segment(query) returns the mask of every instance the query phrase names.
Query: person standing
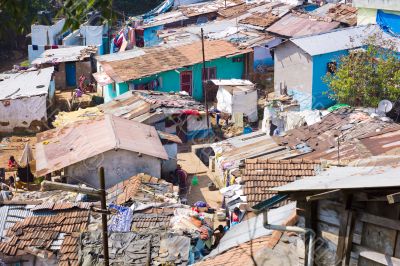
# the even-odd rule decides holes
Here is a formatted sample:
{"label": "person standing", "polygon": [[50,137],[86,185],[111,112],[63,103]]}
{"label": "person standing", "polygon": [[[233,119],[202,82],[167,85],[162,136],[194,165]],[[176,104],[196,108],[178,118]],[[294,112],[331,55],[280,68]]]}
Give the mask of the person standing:
{"label": "person standing", "polygon": [[185,196],[187,192],[188,188],[188,176],[186,171],[182,169],[181,165],[178,164],[177,166],[176,173],[175,171],[178,180],[179,190],[179,194],[183,196]]}

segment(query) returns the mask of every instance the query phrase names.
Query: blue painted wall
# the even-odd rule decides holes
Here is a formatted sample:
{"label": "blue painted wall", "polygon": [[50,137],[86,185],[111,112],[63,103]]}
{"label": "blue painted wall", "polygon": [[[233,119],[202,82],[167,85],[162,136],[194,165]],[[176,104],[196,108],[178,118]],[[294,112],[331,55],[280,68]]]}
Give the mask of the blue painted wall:
{"label": "blue painted wall", "polygon": [[146,28],[145,27],[143,35],[144,41],[144,43],[145,47],[149,47],[158,45],[161,41],[158,36],[157,33],[158,30],[161,30],[165,27],[162,25],[158,26],[157,26]]}
{"label": "blue painted wall", "polygon": [[[135,85],[147,83],[156,79],[158,79],[160,84],[155,90],[167,92],[176,92],[180,91],[180,72],[187,70],[191,70],[193,74],[192,96],[199,101],[203,100],[202,79],[202,62],[188,67],[170,71],[162,72],[158,74],[143,78],[129,81],[125,83],[116,84],[116,88],[114,92],[111,85],[104,87],[105,91],[104,96],[106,102],[129,90],[129,84],[133,84]],[[228,58],[219,58],[206,63],[206,67],[216,67],[216,73],[217,79],[232,79],[230,78],[242,79],[244,72],[244,55],[239,55],[239,56]],[[233,58],[240,58],[242,62],[233,62]]]}
{"label": "blue painted wall", "polygon": [[327,71],[327,63],[334,61],[338,62],[340,57],[348,54],[348,50],[339,51],[320,55],[312,56],[313,65],[313,69],[312,92],[312,109],[324,109],[331,106],[336,103],[328,97],[329,93],[329,89],[326,83],[324,83],[322,79],[326,75]]}

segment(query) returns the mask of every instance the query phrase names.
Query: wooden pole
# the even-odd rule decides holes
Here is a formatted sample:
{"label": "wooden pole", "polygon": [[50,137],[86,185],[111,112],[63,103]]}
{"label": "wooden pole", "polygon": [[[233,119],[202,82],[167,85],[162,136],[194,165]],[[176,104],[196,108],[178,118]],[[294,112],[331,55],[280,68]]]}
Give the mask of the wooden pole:
{"label": "wooden pole", "polygon": [[[109,266],[109,258],[108,241],[107,220],[107,214],[103,213],[101,215],[102,217],[103,245],[104,260],[104,264],[105,266]],[[106,202],[105,180],[104,169],[105,168],[101,167],[100,166],[99,173],[100,188],[101,200],[101,207],[102,211],[107,209]]]}
{"label": "wooden pole", "polygon": [[100,191],[96,189],[88,187],[84,187],[76,185],[72,185],[63,183],[48,181],[47,182],[46,180],[41,183],[41,187],[43,191],[60,190],[65,191],[74,192],[95,196],[101,196]]}
{"label": "wooden pole", "polygon": [[202,27],[201,30],[201,34],[202,48],[203,66],[202,77],[203,81],[202,83],[204,95],[206,112],[207,128],[207,134],[210,134],[209,117],[208,105],[207,94],[207,85],[205,84],[206,82],[206,69],[205,58],[204,39],[204,32]]}

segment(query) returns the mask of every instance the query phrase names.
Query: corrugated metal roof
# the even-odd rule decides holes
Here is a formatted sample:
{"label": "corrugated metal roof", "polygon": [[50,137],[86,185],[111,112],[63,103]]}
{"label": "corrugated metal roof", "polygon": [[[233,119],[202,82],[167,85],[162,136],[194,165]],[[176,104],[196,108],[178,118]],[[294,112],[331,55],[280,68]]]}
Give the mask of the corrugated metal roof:
{"label": "corrugated metal roof", "polygon": [[106,115],[94,120],[80,121],[66,125],[66,126],[37,134],[38,141],[36,148],[36,159],[37,175],[41,176],[63,168],[113,149],[121,149],[136,152],[163,159],[168,159],[168,156],[154,127],[150,126],[126,119],[110,115]]}
{"label": "corrugated metal roof", "polygon": [[76,61],[81,61],[85,59],[90,57],[92,54],[96,54],[97,50],[97,46],[74,46],[70,47],[45,50],[40,56],[40,57],[36,59],[31,63],[34,65],[39,65],[49,63],[71,62]]}
{"label": "corrugated metal roof", "polygon": [[322,172],[317,176],[299,180],[280,187],[273,188],[273,190],[281,192],[298,191],[324,190],[341,189],[377,188],[394,187],[400,187],[400,166],[398,163],[397,167],[391,166],[389,167],[385,166],[365,167],[334,167],[328,170]]}
{"label": "corrugated metal roof", "polygon": [[314,15],[320,17],[327,17],[331,18],[335,21],[341,22],[346,24],[350,26],[355,26],[357,23],[357,8],[353,7],[352,6],[340,3],[335,4],[333,3],[328,3],[324,5],[309,13],[310,15]]}
{"label": "corrugated metal roof", "polygon": [[29,97],[39,95],[44,95],[48,94],[50,84],[54,70],[53,66],[48,68],[45,68],[34,71],[29,71],[18,73],[0,74],[0,100],[21,98],[25,97]]}
{"label": "corrugated metal roof", "polygon": [[393,41],[397,43],[398,51],[400,51],[400,41],[381,31],[379,27],[375,25],[368,25],[366,26],[359,26],[347,28],[343,28],[319,34],[300,37],[296,38],[292,38],[290,41],[297,45],[299,47],[312,56],[323,54],[360,47],[364,45],[367,38],[374,34],[382,34],[382,38]]}
{"label": "corrugated metal roof", "polygon": [[329,31],[336,28],[340,26],[340,22],[325,21],[323,20],[311,19],[307,16],[298,15],[293,13],[289,13],[271,26],[267,28],[267,31],[281,36],[288,37],[301,36],[320,33]]}

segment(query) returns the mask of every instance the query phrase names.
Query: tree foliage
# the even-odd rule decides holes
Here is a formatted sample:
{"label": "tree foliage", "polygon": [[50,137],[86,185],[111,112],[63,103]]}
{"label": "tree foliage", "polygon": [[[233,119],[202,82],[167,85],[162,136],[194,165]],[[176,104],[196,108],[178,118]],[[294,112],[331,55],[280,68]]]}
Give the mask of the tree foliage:
{"label": "tree foliage", "polygon": [[387,99],[394,101],[400,98],[400,61],[394,41],[382,38],[382,34],[376,34],[365,39],[365,46],[361,49],[351,50],[349,54],[338,59],[337,65],[337,69],[334,74],[329,73],[323,78],[330,88],[329,97],[340,103],[345,103],[354,106],[377,106],[382,99]]}

